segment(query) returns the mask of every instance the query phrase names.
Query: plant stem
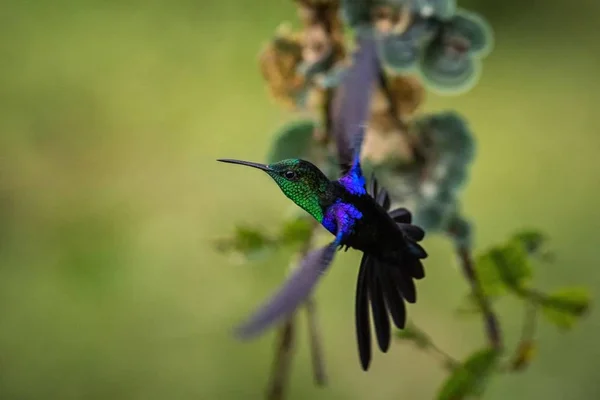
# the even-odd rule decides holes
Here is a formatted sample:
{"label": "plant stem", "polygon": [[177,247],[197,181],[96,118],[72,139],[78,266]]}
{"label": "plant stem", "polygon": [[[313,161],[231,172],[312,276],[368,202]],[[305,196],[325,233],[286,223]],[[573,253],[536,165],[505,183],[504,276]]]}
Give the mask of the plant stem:
{"label": "plant stem", "polygon": [[530,299],[526,299],[525,311],[521,335],[513,356],[507,365],[501,368],[502,371],[509,372],[519,371],[527,368],[531,360],[531,354],[534,349],[534,341],[537,325],[538,305]]}
{"label": "plant stem", "polygon": [[411,322],[411,328],[417,332],[419,336],[425,340],[425,345],[419,343],[419,340],[414,340],[415,345],[420,348],[423,349],[438,358],[442,364],[446,367],[450,369],[454,369],[460,366],[461,364],[458,360],[453,357],[436,345],[431,336],[418,326]]}
{"label": "plant stem", "polygon": [[314,381],[317,386],[325,386],[327,383],[327,378],[325,370],[323,352],[320,336],[320,331],[317,319],[316,304],[315,300],[312,297],[307,300],[305,307],[307,316],[309,336],[312,363],[313,367]]}
{"label": "plant stem", "polygon": [[279,400],[283,399],[285,395],[285,391],[289,378],[289,373],[294,352],[295,333],[294,316],[292,316],[286,321],[279,334],[279,343],[273,365],[270,384],[267,395],[267,400]]}
{"label": "plant stem", "polygon": [[[294,352],[293,351],[295,340],[295,312],[285,323],[278,335],[278,345],[273,364],[267,395],[267,400],[280,400],[284,398],[286,386],[289,380],[290,368]],[[326,376],[322,352],[321,336],[320,334],[316,316],[316,304],[312,296],[305,302],[305,307],[308,319],[308,324],[311,355],[315,383],[320,386],[326,385]],[[311,232],[299,252],[299,260],[302,260],[312,248],[318,225],[317,221],[312,221]],[[294,261],[291,265],[291,270],[298,264]]]}
{"label": "plant stem", "polygon": [[439,347],[432,341],[430,343],[430,351],[438,357],[444,366],[451,370],[460,367],[461,363],[453,357],[451,356]]}
{"label": "plant stem", "polygon": [[492,347],[499,351],[503,350],[502,336],[499,322],[497,317],[494,312],[488,299],[484,293],[481,286],[475,271],[470,250],[465,247],[458,247],[457,251],[463,272],[469,283],[472,293],[480,308],[483,314],[485,328],[488,340]]}

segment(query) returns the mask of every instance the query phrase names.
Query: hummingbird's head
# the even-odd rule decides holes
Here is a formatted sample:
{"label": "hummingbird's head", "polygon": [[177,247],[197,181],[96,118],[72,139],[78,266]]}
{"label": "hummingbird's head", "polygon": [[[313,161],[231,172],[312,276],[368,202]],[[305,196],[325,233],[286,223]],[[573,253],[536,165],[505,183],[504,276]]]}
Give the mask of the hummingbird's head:
{"label": "hummingbird's head", "polygon": [[244,165],[263,170],[276,182],[285,195],[295,203],[321,222],[323,218],[323,210],[321,206],[321,198],[326,194],[330,181],[315,165],[307,161],[299,159],[288,159],[267,165],[245,161],[228,159],[220,159],[216,161]]}

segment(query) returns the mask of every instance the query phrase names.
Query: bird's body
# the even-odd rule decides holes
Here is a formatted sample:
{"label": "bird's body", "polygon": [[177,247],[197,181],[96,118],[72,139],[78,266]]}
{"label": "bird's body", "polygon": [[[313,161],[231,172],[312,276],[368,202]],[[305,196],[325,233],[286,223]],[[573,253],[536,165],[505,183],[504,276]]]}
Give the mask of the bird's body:
{"label": "bird's body", "polygon": [[382,206],[378,204],[371,196],[364,194],[357,194],[350,192],[340,181],[331,181],[327,186],[326,192],[320,199],[320,203],[323,213],[323,219],[319,221],[328,231],[335,235],[337,231],[336,220],[348,221],[345,227],[348,231],[341,243],[341,245],[372,254],[382,254],[396,251],[399,244],[403,243],[404,234]]}
{"label": "bird's body", "polygon": [[244,324],[239,328],[238,333],[241,337],[252,337],[295,310],[311,293],[319,279],[331,264],[336,250],[343,247],[352,248],[363,252],[356,291],[356,329],[360,358],[363,369],[368,369],[371,357],[371,345],[368,306],[370,300],[378,345],[383,352],[387,351],[390,341],[390,325],[388,312],[397,328],[404,328],[406,317],[405,301],[411,303],[417,301],[414,280],[424,278],[424,271],[420,259],[426,258],[427,254],[417,242],[424,238],[423,230],[411,224],[411,214],[404,207],[389,212],[390,200],[385,190],[378,190],[376,182],[373,178],[368,191],[360,166],[359,157],[362,133],[358,135],[354,159],[342,177],[334,181],[330,180],[313,164],[305,160],[291,159],[267,165],[227,159],[218,161],[246,165],[263,170],[274,179],[284,194],[316,219],[326,229],[336,237],[328,246],[310,252],[280,290]]}

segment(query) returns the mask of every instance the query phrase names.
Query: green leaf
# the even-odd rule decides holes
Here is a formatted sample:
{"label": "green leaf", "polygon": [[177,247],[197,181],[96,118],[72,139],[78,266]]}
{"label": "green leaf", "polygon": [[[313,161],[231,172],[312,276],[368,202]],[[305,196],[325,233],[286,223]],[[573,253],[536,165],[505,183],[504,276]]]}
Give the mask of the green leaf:
{"label": "green leaf", "polygon": [[463,94],[469,91],[478,83],[481,73],[481,64],[480,60],[472,57],[467,53],[456,53],[441,41],[434,41],[425,51],[424,55],[419,61],[420,72],[426,86],[431,90],[442,95],[458,95]]}
{"label": "green leaf", "polygon": [[256,258],[258,254],[267,254],[267,251],[275,245],[275,241],[269,237],[262,231],[256,228],[241,225],[236,227],[236,230],[233,236],[229,238],[219,239],[215,240],[215,246],[218,251],[226,253],[231,252],[236,252],[241,254],[248,258]]}
{"label": "green leaf", "polygon": [[528,255],[523,246],[519,243],[512,242],[493,251],[492,251],[491,255],[497,265],[499,274],[503,282],[510,288],[520,288],[526,281],[532,277],[532,269]]}
{"label": "green leaf", "polygon": [[[416,41],[414,41],[412,37],[407,37],[404,33],[399,35],[387,35],[380,37],[377,43],[377,49],[381,59],[386,67],[393,71],[394,74],[404,74],[410,72],[416,67],[419,56],[419,48]],[[411,26],[417,26],[416,24]]]}
{"label": "green leaf", "polygon": [[494,247],[477,257],[475,267],[483,289],[488,296],[498,296],[504,294],[507,288],[518,290],[532,277],[532,270],[530,261],[524,247],[518,242],[509,242],[508,244]]}
{"label": "green leaf", "polygon": [[521,243],[522,245],[528,253],[533,254],[537,253],[541,248],[547,241],[547,236],[539,231],[533,230],[524,230],[513,235],[512,240]]}
{"label": "green leaf", "polygon": [[486,348],[476,352],[472,355],[458,368],[448,377],[437,396],[437,400],[458,400],[465,399],[467,396],[479,393],[485,386],[486,381],[494,370],[499,358],[499,353],[495,350],[490,348]]}
{"label": "green leaf", "polygon": [[480,58],[486,57],[493,49],[494,36],[492,26],[480,15],[460,8],[449,23],[449,29],[454,33],[466,39],[469,43],[469,53]]}
{"label": "green leaf", "polygon": [[416,14],[421,14],[421,16],[429,18],[433,17],[438,18],[443,21],[448,21],[457,11],[456,0],[412,0],[409,2],[410,10]]}
{"label": "green leaf", "polygon": [[310,237],[313,227],[310,218],[305,216],[301,216],[290,220],[284,223],[280,236],[280,240],[284,245],[301,243],[305,241]]}
{"label": "green leaf", "polygon": [[267,163],[272,163],[291,158],[309,158],[313,142],[313,133],[316,126],[315,122],[310,120],[294,121],[286,125],[274,135],[274,138],[267,156]]}
{"label": "green leaf", "polygon": [[506,287],[501,279],[495,259],[492,254],[493,249],[478,256],[475,260],[475,270],[483,292],[486,296],[495,297],[500,296],[506,293]]}
{"label": "green leaf", "polygon": [[358,25],[365,25],[370,23],[371,19],[371,2],[367,0],[341,0],[341,12],[343,20],[350,26],[354,28]]}
{"label": "green leaf", "polygon": [[412,323],[408,322],[403,330],[396,330],[395,336],[399,339],[404,340],[413,341],[417,347],[422,348],[427,348],[431,346],[431,341],[427,334],[421,330]]}
{"label": "green leaf", "polygon": [[541,301],[543,313],[547,319],[559,328],[563,330],[571,329],[579,319],[586,313],[590,306],[591,301],[591,297],[587,289],[579,287],[574,287],[570,288],[564,288],[544,297]]}

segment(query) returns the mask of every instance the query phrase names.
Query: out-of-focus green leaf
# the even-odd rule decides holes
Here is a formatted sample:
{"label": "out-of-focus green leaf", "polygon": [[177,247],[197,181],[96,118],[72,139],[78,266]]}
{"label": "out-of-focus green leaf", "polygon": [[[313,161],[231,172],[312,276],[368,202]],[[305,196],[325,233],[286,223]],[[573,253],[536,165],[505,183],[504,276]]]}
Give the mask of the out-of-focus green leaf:
{"label": "out-of-focus green leaf", "polygon": [[314,121],[310,120],[294,121],[286,125],[278,132],[274,136],[267,158],[267,163],[272,163],[291,158],[309,158],[309,156],[313,142],[313,133],[316,125]]}
{"label": "out-of-focus green leaf", "polygon": [[312,229],[312,224],[310,218],[306,216],[302,216],[290,220],[284,223],[280,236],[280,241],[284,244],[293,244],[300,243],[306,241],[310,237]]}
{"label": "out-of-focus green leaf", "polygon": [[516,290],[520,289],[532,275],[532,269],[524,247],[518,242],[509,242],[508,244],[494,247],[477,257],[475,268],[477,272],[484,291],[488,296],[496,296],[504,294],[506,287]]}
{"label": "out-of-focus green leaf", "polygon": [[547,240],[547,236],[541,232],[536,230],[523,230],[513,235],[512,240],[516,241],[522,244],[522,245],[528,253],[533,254],[537,253],[545,243]]}
{"label": "out-of-focus green leaf", "polygon": [[413,341],[417,347],[422,348],[428,348],[431,344],[431,340],[423,331],[418,328],[412,323],[408,322],[403,330],[396,330],[395,335],[398,339],[405,340]]}
{"label": "out-of-focus green leaf", "polygon": [[485,57],[490,53],[493,47],[493,30],[488,22],[481,15],[459,8],[449,24],[452,31],[468,40],[469,44],[469,53],[474,56],[481,58]]}
{"label": "out-of-focus green leaf", "polygon": [[499,354],[496,350],[489,348],[477,351],[472,355],[458,368],[448,377],[437,396],[437,400],[458,400],[465,399],[466,397],[480,392],[485,386],[486,381],[494,370],[499,358]]}
{"label": "out-of-focus green leaf", "polygon": [[506,293],[506,288],[500,276],[497,265],[494,258],[491,253],[493,249],[476,257],[475,262],[475,269],[481,286],[483,291],[486,296],[495,297],[502,295]]}
{"label": "out-of-focus green leaf", "polygon": [[255,259],[259,257],[268,254],[276,244],[275,240],[274,240],[261,230],[256,228],[241,225],[236,227],[236,229],[232,237],[228,238],[218,239],[215,242],[215,246],[217,250],[225,253],[234,252],[242,254],[245,257],[249,259]]}
{"label": "out-of-focus green leaf", "polygon": [[511,242],[501,247],[492,250],[490,254],[497,266],[500,277],[505,284],[511,288],[520,288],[532,275],[532,269],[530,261],[524,247],[520,243]]}
{"label": "out-of-focus green leaf", "polygon": [[342,17],[347,24],[354,29],[370,25],[371,19],[371,14],[372,0],[341,0],[341,11]]}
{"label": "out-of-focus green leaf", "polygon": [[450,47],[444,44],[440,41],[434,41],[429,47],[425,49],[425,54],[420,60],[420,71],[424,82],[429,89],[443,95],[458,95],[466,93],[474,87],[479,80],[481,72],[481,63],[479,59],[474,58],[467,52],[461,52]]}
{"label": "out-of-focus green leaf", "polygon": [[[456,0],[410,0],[408,3],[410,7],[411,11],[424,17],[435,17],[445,21],[450,19],[455,13],[457,8],[456,5]],[[406,4],[407,2],[403,0],[387,0],[393,4]]]}
{"label": "out-of-focus green leaf", "polygon": [[271,243],[271,241],[262,231],[258,229],[245,226],[238,226],[236,229],[235,236],[238,249],[244,252],[254,250],[260,249]]}
{"label": "out-of-focus green leaf", "polygon": [[522,342],[519,346],[516,352],[515,356],[511,362],[511,369],[515,371],[522,370],[528,367],[535,356],[536,352],[536,343],[532,340],[528,340]]}
{"label": "out-of-focus green leaf", "polygon": [[409,72],[416,67],[419,56],[419,48],[417,47],[417,43],[406,39],[403,35],[388,35],[378,39],[378,52],[383,64],[396,74],[404,74]]}
{"label": "out-of-focus green leaf", "polygon": [[400,75],[405,74],[415,68],[423,47],[430,42],[439,28],[439,24],[429,19],[416,19],[401,33],[382,34],[378,36],[378,53],[383,64],[395,75]]}
{"label": "out-of-focus green leaf", "polygon": [[587,289],[580,287],[574,287],[570,288],[564,288],[542,298],[541,302],[543,313],[547,319],[561,329],[566,330],[570,329],[574,326],[578,319],[582,317],[590,307],[591,297]]}

